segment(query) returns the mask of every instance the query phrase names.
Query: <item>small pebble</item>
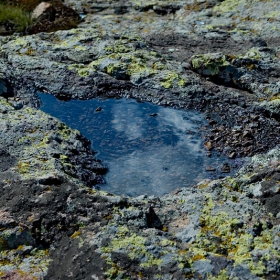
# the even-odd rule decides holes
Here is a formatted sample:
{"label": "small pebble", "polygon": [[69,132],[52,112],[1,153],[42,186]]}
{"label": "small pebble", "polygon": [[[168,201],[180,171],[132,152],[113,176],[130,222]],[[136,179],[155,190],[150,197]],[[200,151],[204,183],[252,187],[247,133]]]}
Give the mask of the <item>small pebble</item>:
{"label": "small pebble", "polygon": [[222,165],[220,169],[222,173],[229,173],[231,171],[230,168],[229,164],[227,163],[226,163]]}
{"label": "small pebble", "polygon": [[232,159],[236,157],[236,152],[233,152],[229,154],[228,157]]}
{"label": "small pebble", "polygon": [[204,145],[207,150],[211,150],[213,147],[212,148],[212,144],[209,140],[208,142],[205,142]]}
{"label": "small pebble", "polygon": [[206,169],[206,171],[213,171],[211,172],[216,171],[216,168],[211,166],[207,166]]}

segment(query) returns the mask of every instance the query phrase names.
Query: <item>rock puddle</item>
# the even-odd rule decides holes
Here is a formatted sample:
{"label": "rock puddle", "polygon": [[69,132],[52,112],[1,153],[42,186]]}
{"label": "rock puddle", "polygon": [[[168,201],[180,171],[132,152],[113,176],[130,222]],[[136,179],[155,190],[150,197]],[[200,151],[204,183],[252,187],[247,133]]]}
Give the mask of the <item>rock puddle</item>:
{"label": "rock puddle", "polygon": [[[186,111],[162,107],[147,103],[138,102],[132,99],[95,99],[84,101],[78,100],[60,101],[51,95],[39,93],[42,103],[41,110],[57,118],[72,128],[78,130],[91,141],[93,150],[98,152],[97,157],[103,161],[109,168],[109,172],[105,175],[106,184],[99,187],[103,190],[120,195],[137,196],[142,194],[161,196],[178,188],[191,186],[204,179],[212,179],[231,174],[241,165],[237,160],[231,161],[214,153],[211,158],[207,156],[207,152],[203,145],[203,128],[207,123],[203,114],[192,110]],[[229,172],[223,175],[223,170]]]}

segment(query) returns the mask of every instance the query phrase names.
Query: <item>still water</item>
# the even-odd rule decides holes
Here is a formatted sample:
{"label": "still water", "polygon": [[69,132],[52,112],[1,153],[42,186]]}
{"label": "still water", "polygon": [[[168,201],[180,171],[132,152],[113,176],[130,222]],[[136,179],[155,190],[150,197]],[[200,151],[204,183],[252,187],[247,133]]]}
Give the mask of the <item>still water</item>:
{"label": "still water", "polygon": [[46,94],[39,94],[42,101],[41,110],[57,118],[72,128],[78,130],[91,141],[93,150],[98,152],[97,156],[103,163],[109,167],[109,171],[105,177],[106,184],[100,186],[100,189],[120,195],[138,196],[144,194],[160,196],[178,188],[191,186],[203,179],[215,176],[215,172],[206,172],[206,166],[214,166],[218,170],[225,158],[215,156],[208,158],[203,143],[202,127],[206,124],[203,114],[195,111],[185,111],[161,107],[148,103],[139,103],[132,99],[96,99],[84,101],[78,100],[72,100],[68,102],[57,100],[54,96]]}

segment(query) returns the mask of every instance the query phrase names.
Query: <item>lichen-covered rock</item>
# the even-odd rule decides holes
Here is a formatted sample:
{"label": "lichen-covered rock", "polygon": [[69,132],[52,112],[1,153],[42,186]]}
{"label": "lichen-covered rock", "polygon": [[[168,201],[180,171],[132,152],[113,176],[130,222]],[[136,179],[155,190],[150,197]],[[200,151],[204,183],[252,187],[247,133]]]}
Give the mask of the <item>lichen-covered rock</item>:
{"label": "lichen-covered rock", "polygon": [[191,57],[191,61],[192,67],[203,75],[207,76],[211,76],[216,75],[220,72],[220,67],[229,65],[224,54],[220,53],[212,53],[214,54],[196,55],[195,55]]}
{"label": "lichen-covered rock", "polygon": [[61,174],[68,174],[69,178],[78,179],[89,185],[93,185],[102,182],[102,180],[99,175],[106,173],[106,168],[101,165],[94,157],[94,153],[90,151],[89,141],[82,137],[79,132],[69,129],[66,125],[51,117],[37,110],[26,107],[18,110],[13,107],[13,103],[7,102],[4,98],[0,97],[1,130],[0,139],[1,147],[5,148],[5,152],[1,155],[6,157],[5,160],[9,164],[9,158],[14,158],[13,163],[10,167],[6,164],[6,170],[10,169],[19,174],[22,179],[28,179],[35,178],[41,182],[53,181],[60,181]]}
{"label": "lichen-covered rock", "polygon": [[[82,246],[91,246],[105,261],[104,277],[110,279],[133,279],[139,277],[145,279],[165,279],[175,277],[179,279],[230,279],[247,277],[249,279],[261,279],[269,277],[276,277],[279,273],[279,226],[277,225],[278,217],[263,206],[260,200],[251,197],[250,192],[251,186],[242,170],[243,177],[228,178],[211,182],[207,181],[202,182],[195,188],[179,190],[161,198],[145,197],[130,199],[122,199],[112,196],[106,198],[111,206],[105,218],[107,222],[103,227],[102,231],[97,231],[95,224],[88,224],[82,229],[76,232],[71,236]],[[259,175],[261,180],[266,180],[259,171],[254,169],[254,173]],[[279,162],[274,166],[275,170],[279,170]]]}

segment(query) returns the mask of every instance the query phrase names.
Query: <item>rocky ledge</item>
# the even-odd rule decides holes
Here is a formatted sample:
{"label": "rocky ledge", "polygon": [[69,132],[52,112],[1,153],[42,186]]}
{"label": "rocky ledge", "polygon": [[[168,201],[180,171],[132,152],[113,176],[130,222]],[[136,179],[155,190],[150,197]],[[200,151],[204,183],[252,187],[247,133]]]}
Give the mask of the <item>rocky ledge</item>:
{"label": "rocky ledge", "polygon": [[[0,279],[280,279],[280,152],[279,143],[280,43],[279,0],[139,1],[76,1],[66,0],[65,4],[77,12],[86,16],[76,29],[25,36],[14,35],[0,38],[0,93],[1,132],[0,137],[0,193]],[[180,189],[163,197],[122,197],[96,190],[94,186],[103,182],[102,176],[108,170],[95,157],[88,140],[56,119],[36,109],[40,103],[36,91],[45,91],[61,99],[88,99],[98,96],[117,97],[124,96],[183,109],[194,108],[205,112],[209,123],[205,130],[205,148],[227,154],[229,158],[247,156],[252,158],[235,176],[213,181],[205,180],[193,187]]]}

